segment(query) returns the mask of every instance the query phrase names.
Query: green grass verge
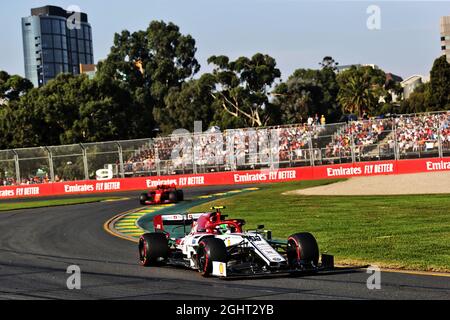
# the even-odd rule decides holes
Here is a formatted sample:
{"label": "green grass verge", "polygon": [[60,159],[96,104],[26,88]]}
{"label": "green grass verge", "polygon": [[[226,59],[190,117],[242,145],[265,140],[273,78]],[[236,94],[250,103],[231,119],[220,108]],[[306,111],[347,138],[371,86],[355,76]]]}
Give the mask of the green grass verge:
{"label": "green grass verge", "polygon": [[335,255],[336,263],[361,265],[372,264],[387,268],[429,271],[441,271],[450,272],[450,195],[359,196],[316,196],[282,195],[287,191],[317,186],[334,182],[335,181],[324,181],[304,182],[270,185],[257,192],[235,196],[221,200],[214,201],[192,209],[191,212],[207,210],[213,205],[224,205],[228,208],[224,212],[234,218],[244,218],[247,222],[247,228],[253,228],[260,224],[265,224],[266,228],[273,230],[274,238],[285,239],[290,235],[298,232],[307,231],[313,233],[317,238],[321,251]]}
{"label": "green grass verge", "polygon": [[30,209],[46,207],[64,206],[91,203],[109,200],[119,199],[118,198],[108,197],[94,197],[92,198],[80,198],[66,199],[46,200],[15,203],[14,202],[8,203],[0,203],[0,212],[5,211],[9,211],[25,209]]}

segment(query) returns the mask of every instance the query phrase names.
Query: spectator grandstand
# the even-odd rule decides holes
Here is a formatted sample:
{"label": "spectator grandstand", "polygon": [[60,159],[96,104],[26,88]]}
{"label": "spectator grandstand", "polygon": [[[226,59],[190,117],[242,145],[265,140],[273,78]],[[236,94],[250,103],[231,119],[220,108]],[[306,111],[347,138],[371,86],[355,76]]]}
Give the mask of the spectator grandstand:
{"label": "spectator grandstand", "polygon": [[407,155],[413,153],[429,153],[438,150],[440,144],[445,151],[449,149],[450,138],[449,131],[450,112],[444,113],[424,115],[401,116],[395,120],[396,132],[396,139],[398,143],[399,151],[401,155]]}
{"label": "spectator grandstand", "polygon": [[324,131],[324,126],[317,125],[309,126],[305,124],[288,126],[280,126],[264,128],[247,128],[210,133],[178,135],[154,139],[154,144],[140,150],[127,161],[126,167],[128,172],[147,173],[158,168],[168,174],[174,174],[180,171],[185,172],[195,167],[204,169],[201,171],[237,170],[245,166],[253,169],[259,166],[269,166],[274,161],[281,163],[300,162],[309,161],[308,156],[310,148],[309,140]]}
{"label": "spectator grandstand", "polygon": [[385,118],[376,118],[329,125],[324,125],[309,118],[308,123],[302,124],[261,128],[249,128],[229,130],[222,132],[216,128],[204,133],[188,134],[180,134],[152,139],[96,143],[84,145],[49,147],[0,151],[0,186],[35,184],[90,179],[95,179],[97,169],[113,168],[114,177],[128,177],[210,172],[265,168],[276,168],[378,160],[427,157],[441,157],[450,155],[450,111],[434,113],[406,115]]}
{"label": "spectator grandstand", "polygon": [[392,132],[393,119],[370,119],[368,120],[353,121],[343,127],[334,135],[332,140],[326,148],[324,158],[345,158],[363,156],[381,141],[382,141],[387,132]]}

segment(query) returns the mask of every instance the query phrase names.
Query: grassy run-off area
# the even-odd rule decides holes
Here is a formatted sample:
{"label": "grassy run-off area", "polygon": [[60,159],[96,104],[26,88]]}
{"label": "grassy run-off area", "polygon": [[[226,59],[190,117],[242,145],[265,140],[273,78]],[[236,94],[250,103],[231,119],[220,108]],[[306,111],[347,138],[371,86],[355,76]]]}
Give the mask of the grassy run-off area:
{"label": "grassy run-off area", "polygon": [[282,195],[288,191],[317,186],[337,182],[329,180],[269,185],[258,191],[211,202],[207,204],[191,209],[191,212],[207,210],[213,205],[224,205],[228,207],[223,212],[233,218],[244,218],[247,222],[247,228],[251,229],[261,224],[273,231],[274,238],[285,239],[292,234],[305,231],[313,233],[317,239],[321,251],[334,255],[337,263],[359,265],[370,264],[388,268],[450,272],[450,195],[357,196],[320,196]]}
{"label": "grassy run-off area", "polygon": [[93,197],[91,198],[81,198],[65,199],[45,200],[41,200],[22,202],[10,202],[0,203],[0,212],[5,211],[10,211],[15,210],[48,207],[63,206],[99,202],[109,200],[113,200],[116,198],[108,197]]}

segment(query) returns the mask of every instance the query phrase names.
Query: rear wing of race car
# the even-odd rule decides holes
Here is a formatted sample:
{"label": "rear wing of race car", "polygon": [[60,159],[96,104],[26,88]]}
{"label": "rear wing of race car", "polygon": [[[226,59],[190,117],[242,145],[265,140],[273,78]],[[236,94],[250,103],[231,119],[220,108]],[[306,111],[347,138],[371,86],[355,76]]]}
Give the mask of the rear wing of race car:
{"label": "rear wing of race car", "polygon": [[153,221],[155,231],[160,231],[164,232],[164,226],[190,226],[200,218],[204,213],[187,213],[183,214],[165,215],[154,216]]}

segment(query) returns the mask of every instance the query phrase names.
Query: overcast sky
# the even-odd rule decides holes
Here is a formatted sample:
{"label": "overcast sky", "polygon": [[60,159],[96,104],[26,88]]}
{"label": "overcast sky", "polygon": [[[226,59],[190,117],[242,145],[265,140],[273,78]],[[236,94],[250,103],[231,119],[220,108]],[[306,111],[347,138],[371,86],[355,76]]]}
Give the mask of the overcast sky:
{"label": "overcast sky", "polygon": [[[114,33],[126,29],[133,31],[145,29],[151,20],[171,21],[180,26],[182,33],[189,33],[196,39],[198,50],[197,57],[202,66],[202,71],[209,71],[206,59],[212,55],[224,54],[235,58],[242,55],[250,56],[259,51],[275,57],[285,80],[296,68],[317,68],[323,56],[332,55],[341,65],[357,63],[377,64],[386,71],[405,77],[415,74],[428,74],[434,61],[440,54],[439,17],[450,14],[450,1],[337,1],[277,0],[132,0],[125,1],[111,0],[76,0],[64,1],[16,0],[2,2],[0,15],[0,68],[12,74],[24,74],[21,28],[20,18],[30,15],[30,8],[51,4],[66,8],[75,4],[88,14],[93,28],[95,61],[105,58],[111,47]],[[367,29],[367,8],[371,5],[377,5],[381,11],[381,30],[371,30]]]}

